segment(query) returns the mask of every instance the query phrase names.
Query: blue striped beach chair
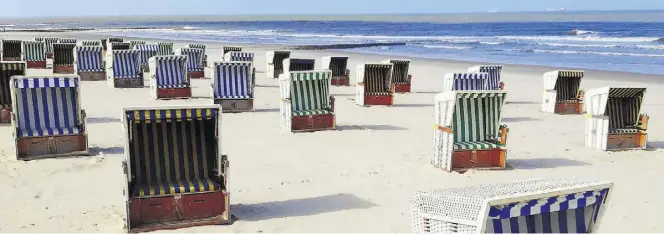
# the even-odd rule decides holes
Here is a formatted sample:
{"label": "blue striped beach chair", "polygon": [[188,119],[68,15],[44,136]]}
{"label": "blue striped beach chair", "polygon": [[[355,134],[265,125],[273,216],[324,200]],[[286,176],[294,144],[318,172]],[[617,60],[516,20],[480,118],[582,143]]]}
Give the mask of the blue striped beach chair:
{"label": "blue striped beach chair", "polygon": [[613,190],[613,183],[606,181],[574,180],[569,179],[532,179],[458,188],[440,189],[416,192],[410,200],[411,208],[412,232],[418,233],[593,233],[598,231],[604,213]]}
{"label": "blue striped beach chair", "polygon": [[584,91],[580,89],[581,81],[584,75],[584,71],[564,70],[546,72],[543,77],[544,90],[543,93],[542,112],[561,114],[581,114],[583,111],[583,101]]}
{"label": "blue striped beach chair", "polygon": [[2,42],[0,45],[2,48],[0,51],[1,56],[0,57],[2,61],[21,61],[22,51],[22,41],[20,40],[2,40]]}
{"label": "blue striped beach chair", "polygon": [[589,90],[585,94],[585,107],[587,114],[585,140],[585,146],[602,150],[646,149],[649,116],[642,112],[643,99],[647,88],[629,87],[603,87]]}
{"label": "blue striped beach chair", "polygon": [[187,56],[173,56],[156,56],[149,59],[150,73],[149,77],[150,81],[150,88],[151,96],[157,99],[191,98],[191,93],[190,80],[187,74]]}
{"label": "blue striped beach chair", "polygon": [[350,69],[348,69],[348,57],[344,56],[327,56],[322,58],[322,65],[323,69],[328,69],[332,71],[332,78],[331,85],[336,86],[350,86],[350,81],[349,79],[350,75]]}
{"label": "blue striped beach chair", "polygon": [[195,79],[204,77],[203,55],[203,50],[194,48],[181,48],[180,55],[187,56],[187,62],[188,74],[189,78]]}
{"label": "blue striped beach chair", "polygon": [[356,94],[355,103],[361,106],[384,105],[392,106],[394,102],[393,98],[394,94],[391,84],[391,79],[393,67],[393,64],[378,63],[374,64],[361,64],[357,66],[357,73]]}
{"label": "blue striped beach chair", "polygon": [[223,46],[222,49],[222,57],[226,57],[224,56],[229,52],[233,51],[238,52],[242,52],[242,47],[230,46]]}
{"label": "blue striped beach chair", "polygon": [[37,41],[22,41],[22,58],[21,60],[26,62],[28,70],[33,68],[42,69],[46,68],[46,57],[45,44],[42,40],[41,42]]}
{"label": "blue striped beach chair", "polygon": [[253,77],[253,64],[250,62],[233,62],[228,61],[224,62],[214,62],[214,76],[212,80],[212,87],[214,103],[217,104],[221,104],[224,112],[238,112],[253,111],[254,88]]}
{"label": "blue striped beach chair", "polygon": [[290,57],[291,52],[289,51],[269,51],[267,52],[266,53],[266,74],[268,78],[272,78],[273,79],[278,78],[280,74],[284,73],[283,63],[283,59],[284,60]]}
{"label": "blue striped beach chair", "polygon": [[87,134],[85,120],[85,112],[81,110],[79,76],[54,76],[48,77],[14,76],[11,80],[13,116],[12,124],[14,131],[17,159],[22,160],[28,160],[37,158],[82,155],[88,155]]}
{"label": "blue striped beach chair", "polygon": [[290,132],[315,131],[335,129],[334,97],[330,96],[331,70],[318,70],[316,71],[299,71],[287,72],[280,75],[279,79],[279,83],[281,95],[280,109],[281,125],[282,130]]}
{"label": "blue striped beach chair", "polygon": [[435,107],[434,152],[431,162],[435,167],[448,171],[465,171],[471,169],[504,169],[506,165],[506,148],[508,129],[505,125],[501,125],[502,109],[506,95],[505,91],[448,91],[435,96]]}
{"label": "blue striped beach chair", "polygon": [[75,62],[74,67],[75,73],[79,76],[81,80],[86,81],[99,81],[106,80],[106,75],[105,64],[103,60],[102,52],[103,48],[100,46],[76,46],[74,56]]}
{"label": "blue striped beach chair", "polygon": [[153,45],[143,45],[139,44],[134,46],[133,49],[140,51],[139,52],[140,63],[143,71],[145,72],[149,72],[149,65],[148,67],[149,58],[156,56],[158,52],[159,48],[159,46],[155,44]]}
{"label": "blue striped beach chair", "polygon": [[[100,41],[94,40],[81,40],[83,41],[79,41],[79,46],[102,46]],[[102,49],[103,51],[103,48]]]}
{"label": "blue striped beach chair", "polygon": [[76,46],[76,44],[66,43],[56,43],[52,45],[53,47],[53,74],[74,74],[74,49]]}
{"label": "blue striped beach chair", "polygon": [[204,44],[190,44],[189,43],[188,48],[202,49],[203,50],[203,54],[202,61],[204,67],[208,67],[208,58],[206,49],[206,45]]}
{"label": "blue striped beach chair", "polygon": [[485,82],[488,78],[488,73],[449,73],[444,76],[443,85],[443,91],[453,91],[476,90],[486,90]]}
{"label": "blue striped beach chair", "polygon": [[[126,206],[126,227],[130,233],[146,232],[163,229],[172,229],[204,225],[227,224],[230,220],[230,208],[228,182],[229,163],[227,155],[222,155],[221,132],[221,107],[217,105],[189,105],[185,106],[135,107],[124,108],[122,120],[124,135],[126,156],[123,162],[125,181],[124,186]],[[154,204],[169,204],[158,206]]]}
{"label": "blue striped beach chair", "polygon": [[393,70],[392,83],[393,89],[395,93],[408,93],[411,89],[411,85],[412,77],[409,73],[410,60],[406,60],[402,59],[400,60],[394,59],[386,60],[382,63],[389,63],[394,65]]}
{"label": "blue striped beach chair", "polygon": [[165,56],[174,55],[173,44],[174,43],[168,42],[159,42],[156,44],[160,47],[159,48],[157,55],[161,56]]}
{"label": "blue striped beach chair", "polygon": [[144,88],[143,73],[140,68],[139,59],[139,52],[136,50],[111,50],[109,55],[106,60],[106,73],[108,78],[107,80],[112,87],[119,88]]}
{"label": "blue striped beach chair", "polygon": [[26,72],[26,63],[21,61],[0,61],[0,124],[8,124],[11,122],[12,106],[12,95],[10,89],[10,81],[13,76],[24,76]]}
{"label": "blue striped beach chair", "polygon": [[501,80],[501,73],[504,66],[498,65],[481,65],[477,66],[469,67],[468,72],[471,73],[488,73],[489,75],[486,81],[485,86],[486,84],[485,90],[504,90],[504,84]]}
{"label": "blue striped beach chair", "polygon": [[[251,62],[253,65],[255,54],[250,52],[232,51],[230,51],[224,54],[224,61],[248,62]],[[252,83],[256,85],[255,81],[256,69],[257,68],[253,67],[252,76]]]}

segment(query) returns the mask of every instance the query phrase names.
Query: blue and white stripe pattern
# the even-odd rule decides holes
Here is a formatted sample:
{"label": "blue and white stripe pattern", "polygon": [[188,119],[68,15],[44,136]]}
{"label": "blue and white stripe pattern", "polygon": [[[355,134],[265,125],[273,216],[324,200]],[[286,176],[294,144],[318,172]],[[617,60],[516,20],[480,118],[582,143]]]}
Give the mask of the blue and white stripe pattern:
{"label": "blue and white stripe pattern", "polygon": [[16,132],[18,137],[34,137],[76,134],[80,133],[79,122],[78,89],[79,81],[79,77],[24,77],[26,78],[13,79],[13,87],[15,91],[16,105],[14,109],[17,114],[17,127]]}
{"label": "blue and white stripe pattern", "polygon": [[77,67],[77,71],[82,72],[102,72],[104,69],[103,65],[102,46],[77,46],[76,49]]}
{"label": "blue and white stripe pattern", "polygon": [[454,79],[453,86],[454,90],[485,90],[485,82],[488,77],[488,73],[454,73],[453,78]]}
{"label": "blue and white stripe pattern", "polygon": [[157,88],[182,88],[189,87],[187,76],[187,58],[184,56],[157,56],[152,58],[155,59],[155,74],[156,78]]}
{"label": "blue and white stripe pattern", "polygon": [[474,68],[478,71],[476,72],[488,73],[488,76],[485,89],[488,90],[499,90],[500,88],[501,76],[501,72],[503,68],[503,66],[497,65],[482,65]]}
{"label": "blue and white stripe pattern", "polygon": [[159,49],[159,45],[152,45],[138,44],[136,45],[132,48],[139,51],[139,63],[142,65],[148,64],[149,60],[149,58],[153,57],[157,55]]}
{"label": "blue and white stripe pattern", "polygon": [[203,51],[202,49],[192,48],[181,48],[181,55],[187,56],[187,61],[188,71],[191,72],[197,71],[201,71],[204,69],[203,64]]}
{"label": "blue and white stripe pattern", "polygon": [[248,52],[228,51],[224,56],[224,60],[227,61],[240,61],[253,62],[254,60],[254,53]]}
{"label": "blue and white stripe pattern", "polygon": [[113,78],[140,78],[140,73],[138,59],[138,51],[134,50],[114,50],[112,56],[113,62],[112,66],[113,72]]}
{"label": "blue and white stripe pattern", "polygon": [[220,62],[215,64],[215,74],[213,83],[214,85],[214,99],[248,99],[253,97],[252,90],[252,63],[246,62]]}
{"label": "blue and white stripe pattern", "polygon": [[511,203],[507,205],[490,207],[489,210],[489,219],[487,223],[487,232],[494,233],[587,233],[591,230],[597,219],[600,210],[598,207],[603,203],[609,189],[601,189],[603,190],[592,191],[542,199]]}

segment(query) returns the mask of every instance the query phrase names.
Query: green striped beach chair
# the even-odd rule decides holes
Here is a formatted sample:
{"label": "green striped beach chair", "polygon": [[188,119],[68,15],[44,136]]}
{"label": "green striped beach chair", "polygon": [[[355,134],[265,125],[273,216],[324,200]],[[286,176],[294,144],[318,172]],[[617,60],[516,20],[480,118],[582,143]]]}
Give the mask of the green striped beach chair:
{"label": "green striped beach chair", "polygon": [[282,130],[291,132],[310,131],[326,130],[335,128],[334,99],[330,94],[331,70],[318,70],[316,71],[297,71],[281,74],[279,78],[279,83],[281,94],[280,114]]}
{"label": "green striped beach chair", "polygon": [[585,140],[585,146],[602,150],[646,149],[649,116],[641,111],[646,88],[628,87],[603,87],[589,90],[585,94],[585,107],[587,114]]}
{"label": "green striped beach chair", "polygon": [[448,171],[463,171],[471,169],[504,169],[506,165],[506,146],[508,129],[505,125],[501,125],[502,107],[507,93],[503,91],[451,91],[435,95],[435,116],[436,122],[434,132],[434,152],[431,162],[435,167]]}
{"label": "green striped beach chair", "polygon": [[291,52],[289,51],[270,51],[266,52],[266,76],[273,79],[278,78],[280,74],[284,73],[283,62],[286,59],[290,57]]}
{"label": "green striped beach chair", "polygon": [[45,43],[42,41],[22,41],[22,61],[25,61],[27,64],[27,68],[31,69],[35,68],[40,69],[46,69],[46,58]]}
{"label": "green striped beach chair", "polygon": [[411,88],[411,83],[412,77],[409,73],[409,68],[411,61],[402,59],[399,60],[395,59],[388,60],[382,61],[384,63],[388,63],[393,64],[392,86],[395,93],[406,93],[410,92]]}
{"label": "green striped beach chair", "polygon": [[394,102],[394,92],[392,88],[391,81],[393,66],[393,64],[378,63],[374,64],[361,64],[357,66],[357,70],[356,97],[355,102],[357,105],[364,106],[383,105],[392,106]]}
{"label": "green striped beach chair", "polygon": [[7,124],[11,123],[12,111],[12,96],[10,86],[10,81],[13,76],[24,76],[26,73],[26,63],[21,61],[0,61],[0,124]]}
{"label": "green striped beach chair", "polygon": [[135,233],[166,229],[173,229],[205,225],[228,224],[231,220],[229,190],[228,184],[229,166],[228,156],[222,154],[221,131],[222,133],[221,110],[220,105],[189,105],[183,106],[124,107],[121,120],[124,131],[124,149],[126,156],[122,163],[125,179],[124,184],[126,212],[125,224],[128,232]]}
{"label": "green striped beach chair", "polygon": [[332,71],[332,80],[331,85],[336,86],[349,86],[350,82],[349,79],[350,69],[348,69],[348,56],[326,56],[321,59],[322,63],[323,69],[328,69]]}
{"label": "green striped beach chair", "polygon": [[53,54],[53,48],[52,46],[53,44],[58,42],[59,38],[51,37],[36,37],[35,36],[34,41],[42,41],[45,43],[45,47],[46,55],[47,59],[52,59]]}
{"label": "green striped beach chair", "polygon": [[157,43],[158,47],[157,56],[167,56],[174,55],[173,43],[169,42],[159,42]]}
{"label": "green striped beach chair", "polygon": [[542,108],[542,112],[561,114],[581,114],[583,111],[583,101],[584,91],[580,89],[581,81],[584,75],[584,71],[566,70],[559,70],[545,73],[543,77],[543,82],[544,86]]}

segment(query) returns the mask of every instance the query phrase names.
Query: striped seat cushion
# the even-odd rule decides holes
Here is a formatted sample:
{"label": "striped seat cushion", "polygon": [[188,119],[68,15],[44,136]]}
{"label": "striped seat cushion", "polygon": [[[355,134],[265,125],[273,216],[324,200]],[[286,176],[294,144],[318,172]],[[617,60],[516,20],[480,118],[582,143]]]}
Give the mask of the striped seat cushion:
{"label": "striped seat cushion", "polygon": [[208,178],[196,178],[187,180],[186,179],[169,181],[153,182],[134,185],[133,195],[139,197],[149,196],[170,195],[186,193],[208,192],[221,190],[221,185],[213,180]]}
{"label": "striped seat cushion", "polygon": [[331,110],[327,109],[321,109],[317,110],[308,110],[294,111],[292,112],[293,116],[301,116],[318,115],[332,114]]}
{"label": "striped seat cushion", "polygon": [[623,128],[619,129],[609,129],[609,133],[614,134],[632,133],[637,133],[641,130],[634,128]]}
{"label": "striped seat cushion", "polygon": [[173,55],[173,43],[165,42],[159,42],[157,43],[159,50],[158,48],[157,55],[165,56],[166,55]]}
{"label": "striped seat cushion", "polygon": [[253,88],[252,79],[253,73],[252,64],[248,62],[221,62],[219,63],[215,63],[215,76],[213,81],[214,93],[214,98],[223,99],[247,99],[252,98],[252,86]]}
{"label": "striped seat cushion", "polygon": [[253,62],[255,54],[253,53],[248,52],[244,52],[230,51],[224,55],[224,59],[227,61],[240,61]]}
{"label": "striped seat cushion", "polygon": [[483,66],[479,66],[477,72],[479,72],[488,73],[488,77],[485,83],[485,89],[490,90],[499,90],[499,88],[501,80],[501,74],[503,67],[504,66],[496,65],[491,65],[485,66],[487,65]]}
{"label": "striped seat cushion", "polygon": [[609,117],[609,129],[627,129],[638,125],[641,107],[645,90],[645,88],[610,88],[609,95],[604,115]]}
{"label": "striped seat cushion", "polygon": [[461,92],[457,94],[454,114],[453,112],[452,126],[454,133],[455,148],[467,145],[472,149],[475,147],[495,147],[484,143],[486,142],[497,139],[500,126],[502,104],[506,93],[485,93]]}
{"label": "striped seat cushion", "polygon": [[458,143],[454,143],[454,150],[479,150],[494,149],[498,149],[502,147],[498,144],[493,143],[489,142],[456,142]]}
{"label": "striped seat cushion", "polygon": [[34,137],[75,134],[80,133],[79,123],[78,102],[78,95],[76,87],[78,86],[78,78],[54,78],[28,78],[15,80],[13,85],[16,89],[17,106],[15,108],[17,115],[17,135],[20,137]]}
{"label": "striped seat cushion", "polygon": [[150,58],[156,56],[158,52],[159,46],[157,45],[150,45],[138,44],[136,45],[132,48],[139,51],[139,63],[143,65],[148,64]]}
{"label": "striped seat cushion", "polygon": [[559,77],[556,81],[554,89],[556,90],[556,98],[558,102],[575,101],[577,98],[580,86],[581,81],[581,77],[575,77]]}

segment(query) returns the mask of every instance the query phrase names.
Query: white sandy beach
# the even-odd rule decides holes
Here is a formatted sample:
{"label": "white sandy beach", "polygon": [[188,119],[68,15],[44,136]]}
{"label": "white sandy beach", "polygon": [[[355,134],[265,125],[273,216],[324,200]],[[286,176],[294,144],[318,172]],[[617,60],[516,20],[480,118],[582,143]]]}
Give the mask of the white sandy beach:
{"label": "white sandy beach", "polygon": [[[509,169],[504,171],[470,171],[464,174],[444,172],[431,166],[434,97],[442,88],[442,78],[445,73],[463,71],[478,63],[435,60],[413,59],[410,72],[413,76],[413,93],[396,95],[394,107],[361,107],[354,104],[354,87],[334,87],[337,130],[295,134],[285,133],[279,128],[278,81],[265,77],[265,52],[274,48],[244,45],[244,50],[256,53],[256,113],[223,114],[222,152],[230,157],[231,213],[239,220],[228,226],[204,226],[167,232],[410,232],[410,196],[417,190],[454,187],[540,177],[597,179],[614,181],[615,189],[598,232],[664,232],[658,210],[664,209],[664,187],[658,179],[664,177],[664,128],[661,123],[664,118],[664,81],[662,76],[587,70],[581,86],[585,90],[606,85],[648,87],[643,110],[650,115],[648,151],[605,152],[583,147],[585,115],[565,116],[541,113],[542,74],[555,68],[507,65],[502,74],[508,94],[502,121],[510,128],[507,148]],[[121,163],[124,157],[122,128],[120,121],[122,107],[138,106],[211,103],[209,79],[193,80],[193,99],[158,101],[149,97],[148,89],[113,89],[104,82],[82,81],[82,106],[87,111],[90,157],[46,159],[25,162],[16,160],[11,126],[0,126],[0,185],[5,191],[0,194],[0,232],[123,232],[125,209]],[[355,80],[357,64],[385,60],[386,56],[351,54],[335,51],[293,51],[292,57],[319,59],[329,55],[350,55],[351,83]],[[208,62],[221,59],[221,44],[208,43]],[[24,33],[1,33],[0,38],[29,40],[38,34]],[[105,36],[86,34],[51,34],[57,36],[84,39],[97,39]],[[50,70],[29,70],[27,74],[50,74]],[[175,48],[183,47],[185,43],[177,42]]]}

